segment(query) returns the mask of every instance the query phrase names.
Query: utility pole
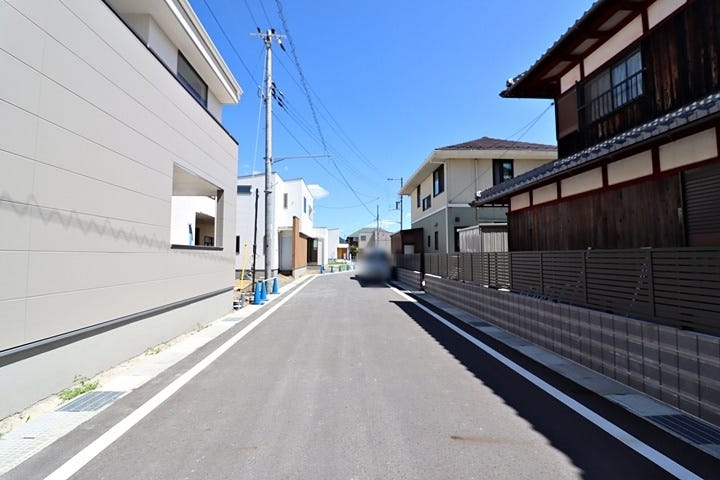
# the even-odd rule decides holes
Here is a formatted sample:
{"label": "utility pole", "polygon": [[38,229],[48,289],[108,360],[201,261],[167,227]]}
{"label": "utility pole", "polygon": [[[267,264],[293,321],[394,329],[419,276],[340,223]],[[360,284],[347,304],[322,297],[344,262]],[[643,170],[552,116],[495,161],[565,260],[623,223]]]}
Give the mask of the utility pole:
{"label": "utility pole", "polygon": [[[404,230],[403,229],[403,196],[404,195],[400,194],[400,216],[401,214],[400,223],[400,231]],[[398,178],[387,178],[388,181],[394,181],[399,180],[401,189],[401,191],[404,185],[404,181],[403,177]],[[396,207],[397,209],[397,204]]]}
{"label": "utility pole", "polygon": [[264,98],[266,114],[265,123],[266,130],[265,134],[265,214],[264,269],[265,279],[272,278],[272,261],[275,249],[274,226],[274,210],[272,176],[272,102],[274,94],[274,86],[272,80],[272,41],[276,40],[282,49],[281,38],[285,36],[275,34],[275,29],[270,29],[263,33],[258,29],[258,33],[252,35],[263,39],[266,51],[265,72],[265,94]]}
{"label": "utility pole", "polygon": [[380,236],[379,217],[379,205],[376,205],[376,243],[375,247],[379,248],[380,239],[379,234]]}

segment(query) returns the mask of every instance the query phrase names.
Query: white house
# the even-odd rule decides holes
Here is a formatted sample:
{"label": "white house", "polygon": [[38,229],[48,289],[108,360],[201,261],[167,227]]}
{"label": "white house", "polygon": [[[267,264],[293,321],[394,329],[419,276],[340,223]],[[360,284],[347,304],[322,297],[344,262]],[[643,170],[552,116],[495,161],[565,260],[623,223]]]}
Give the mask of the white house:
{"label": "white house", "polygon": [[483,137],[472,141],[435,149],[408,179],[400,191],[401,195],[411,196],[411,221],[413,229],[422,229],[424,252],[447,253],[459,250],[459,230],[482,223],[496,222],[501,223],[506,222],[507,205],[489,205],[480,209],[469,206],[482,191],[557,158],[556,146]]}
{"label": "white house", "polygon": [[131,0],[81,1],[37,0],[9,0],[0,2],[0,71],[4,72],[0,95],[0,216],[4,234],[0,240],[0,385],[11,386],[12,394],[0,396],[0,418],[71,384],[75,375],[93,375],[178,334],[215,319],[232,309],[237,143],[221,125],[223,104],[236,104],[242,91],[186,0],[147,1]]}
{"label": "white house", "polygon": [[[339,238],[339,230],[335,229],[331,230],[313,225],[314,209],[314,197],[303,179],[283,180],[277,173],[273,173],[272,188],[274,212],[273,229],[275,233],[271,265],[273,272],[288,272],[296,275],[300,274],[310,265],[320,265],[335,257]],[[253,262],[252,253],[255,240],[255,225],[256,191],[258,195],[257,208],[257,228],[255,268],[258,272],[263,269],[265,258],[264,245],[265,223],[265,175],[250,175],[237,178],[237,225],[235,270],[250,270]],[[335,250],[329,249],[334,245]]]}

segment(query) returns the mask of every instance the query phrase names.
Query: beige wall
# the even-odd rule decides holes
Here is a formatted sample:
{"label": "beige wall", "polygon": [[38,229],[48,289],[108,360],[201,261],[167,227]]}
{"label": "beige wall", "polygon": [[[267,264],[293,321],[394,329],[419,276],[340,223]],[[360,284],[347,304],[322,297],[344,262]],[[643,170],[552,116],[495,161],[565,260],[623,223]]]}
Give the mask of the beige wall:
{"label": "beige wall", "polygon": [[637,15],[634,19],[584,59],[584,74],[588,76],[604,65],[615,56],[642,36],[643,32],[642,15]]}
{"label": "beige wall", "polygon": [[[432,197],[432,173],[424,179],[421,185],[422,197],[429,194],[432,199],[432,207],[428,210],[424,211],[416,206],[416,194],[414,190],[411,196],[411,217],[413,224],[443,209],[447,205],[458,206],[468,204],[474,200],[477,191],[487,189],[493,186],[493,158],[452,158],[445,161],[445,191],[436,197]],[[524,158],[513,158],[513,152],[498,152],[498,158],[513,159],[514,175],[518,176],[543,164],[552,160],[529,158],[527,151],[516,155]]]}
{"label": "beige wall", "polygon": [[[443,201],[445,197],[443,194],[441,198],[432,198],[433,191],[432,174],[422,181],[421,186],[421,200],[420,207],[417,206],[417,201],[416,190],[413,190],[411,197],[411,217],[412,221],[423,216],[425,216],[442,208],[444,205]],[[422,211],[422,198],[430,194],[431,200],[431,208],[428,210]]]}
{"label": "beige wall", "polygon": [[[102,2],[0,1],[0,68],[6,81],[0,83],[0,171],[4,172],[0,190],[0,223],[7,234],[0,237],[0,350],[27,343],[231,286],[233,279],[236,159],[237,145]],[[232,194],[224,196],[224,251],[187,251],[170,249],[172,175],[174,162]],[[197,317],[197,322],[212,320],[232,306],[227,293],[227,309],[214,305]],[[102,361],[88,360],[88,369],[102,368]],[[65,373],[68,381],[77,373],[91,374],[95,371]],[[138,353],[151,345],[134,345]]]}
{"label": "beige wall", "polygon": [[476,192],[480,189],[487,188],[492,185],[492,174],[491,161],[482,159],[454,159],[448,162],[448,167],[446,173],[446,188],[450,203],[468,203],[474,200]]}

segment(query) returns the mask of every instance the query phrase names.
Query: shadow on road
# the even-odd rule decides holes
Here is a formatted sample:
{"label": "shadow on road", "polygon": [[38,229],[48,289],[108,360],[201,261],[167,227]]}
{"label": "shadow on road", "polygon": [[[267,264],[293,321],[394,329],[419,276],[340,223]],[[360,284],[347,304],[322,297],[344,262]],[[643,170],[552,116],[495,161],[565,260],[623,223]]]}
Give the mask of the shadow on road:
{"label": "shadow on road", "polygon": [[[674,478],[572,411],[555,399],[537,388],[417,307],[414,303],[406,301],[392,301],[479,380],[510,406],[554,447],[565,454],[582,473],[582,478],[591,479],[626,478],[648,478],[649,471],[653,478]],[[551,383],[562,391],[583,402],[590,399],[594,410],[603,415],[603,410],[609,410],[630,424],[641,421],[623,411],[618,413],[618,408],[591,392],[537,364],[531,367],[532,360],[520,359],[520,355],[493,339],[486,339],[483,335],[481,340],[537,375],[538,369],[547,371],[541,373],[546,381],[551,377]],[[628,427],[620,423],[621,428]]]}
{"label": "shadow on road", "polygon": [[387,283],[380,281],[372,281],[366,280],[356,275],[350,277],[350,280],[356,281],[361,287],[366,288],[388,288]]}

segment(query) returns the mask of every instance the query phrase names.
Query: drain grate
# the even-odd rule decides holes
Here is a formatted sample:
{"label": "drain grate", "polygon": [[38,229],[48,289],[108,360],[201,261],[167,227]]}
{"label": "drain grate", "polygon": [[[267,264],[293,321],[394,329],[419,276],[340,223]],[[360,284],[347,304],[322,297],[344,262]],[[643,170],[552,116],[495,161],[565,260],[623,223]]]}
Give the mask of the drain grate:
{"label": "drain grate", "polygon": [[661,426],[698,445],[716,444],[720,444],[720,429],[687,415],[676,414],[670,415],[658,415],[645,417],[649,420]]}
{"label": "drain grate", "polygon": [[81,412],[96,411],[112,403],[124,394],[126,392],[116,391],[92,391],[84,394],[57,409],[57,411],[72,412]]}

